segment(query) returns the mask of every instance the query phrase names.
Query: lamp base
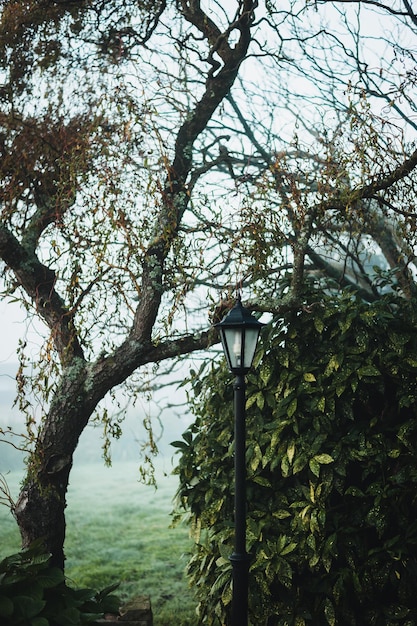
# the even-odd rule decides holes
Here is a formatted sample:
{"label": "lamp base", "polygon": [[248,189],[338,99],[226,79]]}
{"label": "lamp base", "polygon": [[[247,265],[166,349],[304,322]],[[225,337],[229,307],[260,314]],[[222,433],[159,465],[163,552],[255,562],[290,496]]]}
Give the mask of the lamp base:
{"label": "lamp base", "polygon": [[252,556],[248,553],[240,553],[234,552],[229,558],[232,565],[233,586],[232,591],[232,619],[231,626],[248,626],[248,590],[249,566]]}

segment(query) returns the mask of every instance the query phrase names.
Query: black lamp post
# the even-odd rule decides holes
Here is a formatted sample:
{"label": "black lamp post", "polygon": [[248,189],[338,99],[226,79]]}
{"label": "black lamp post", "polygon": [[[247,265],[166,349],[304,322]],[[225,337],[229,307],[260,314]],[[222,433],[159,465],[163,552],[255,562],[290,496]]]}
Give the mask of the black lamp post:
{"label": "black lamp post", "polygon": [[236,376],[234,387],[235,428],[235,445],[234,452],[235,474],[235,540],[234,551],[230,558],[232,565],[233,584],[232,599],[232,626],[248,626],[248,579],[250,556],[246,551],[246,465],[245,458],[246,452],[245,403],[245,375],[249,370],[252,364],[262,323],[257,320],[247,309],[242,306],[241,299],[239,294],[236,304],[221,322],[215,325],[219,329],[224,351],[229,368]]}

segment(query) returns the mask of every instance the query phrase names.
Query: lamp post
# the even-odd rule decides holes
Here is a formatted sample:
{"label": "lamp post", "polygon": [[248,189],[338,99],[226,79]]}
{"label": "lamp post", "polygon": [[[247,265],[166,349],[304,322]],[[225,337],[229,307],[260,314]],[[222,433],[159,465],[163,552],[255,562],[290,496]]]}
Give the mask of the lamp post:
{"label": "lamp post", "polygon": [[263,325],[242,306],[240,293],[235,305],[222,321],[214,326],[219,329],[224,352],[230,371],[236,375],[234,386],[234,408],[235,414],[234,437],[235,493],[234,509],[235,535],[234,553],[229,557],[232,565],[232,626],[248,626],[248,579],[250,556],[246,550],[246,464],[245,460],[246,452],[245,402],[245,375],[249,370],[252,364],[260,331]]}

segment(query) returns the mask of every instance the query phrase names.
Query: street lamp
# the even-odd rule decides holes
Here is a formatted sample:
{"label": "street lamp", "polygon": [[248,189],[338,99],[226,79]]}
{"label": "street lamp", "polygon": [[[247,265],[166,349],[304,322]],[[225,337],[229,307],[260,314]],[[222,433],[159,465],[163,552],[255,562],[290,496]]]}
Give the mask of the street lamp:
{"label": "street lamp", "polygon": [[235,305],[221,322],[215,325],[219,329],[224,352],[229,368],[236,376],[234,387],[234,399],[235,419],[234,434],[235,440],[234,453],[235,475],[235,500],[234,504],[235,538],[234,551],[230,558],[232,566],[232,626],[248,626],[248,579],[250,556],[246,551],[246,466],[245,457],[246,453],[245,402],[245,375],[251,367],[255,353],[260,330],[263,325],[242,306],[240,293]]}

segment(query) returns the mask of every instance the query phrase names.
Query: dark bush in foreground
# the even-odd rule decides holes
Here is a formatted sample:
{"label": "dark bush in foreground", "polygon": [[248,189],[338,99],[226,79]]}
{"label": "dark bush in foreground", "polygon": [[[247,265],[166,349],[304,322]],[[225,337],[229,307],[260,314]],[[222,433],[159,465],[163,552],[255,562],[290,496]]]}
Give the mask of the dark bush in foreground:
{"label": "dark bush in foreground", "polygon": [[112,594],[116,587],[115,585],[97,593],[90,589],[74,589],[66,585],[63,572],[59,569],[49,566],[50,555],[44,554],[41,543],[35,543],[29,548],[6,558],[0,562],[0,622],[2,626],[81,626],[92,622],[102,617],[104,613],[119,613],[119,599]]}
{"label": "dark bush in foreground", "polygon": [[[250,576],[250,605],[252,624],[285,625],[413,625],[417,623],[417,427],[417,303],[389,296],[374,304],[364,304],[349,293],[321,300],[270,325],[263,335],[255,366],[247,378],[248,549],[253,555]],[[199,596],[201,624],[226,624],[231,598],[231,568],[228,558],[233,546],[233,393],[231,375],[222,367],[213,370],[202,382],[196,377],[194,410],[197,419],[176,445],[181,452],[178,470],[180,480],[179,501],[191,519],[197,543],[188,567],[190,579]]]}

